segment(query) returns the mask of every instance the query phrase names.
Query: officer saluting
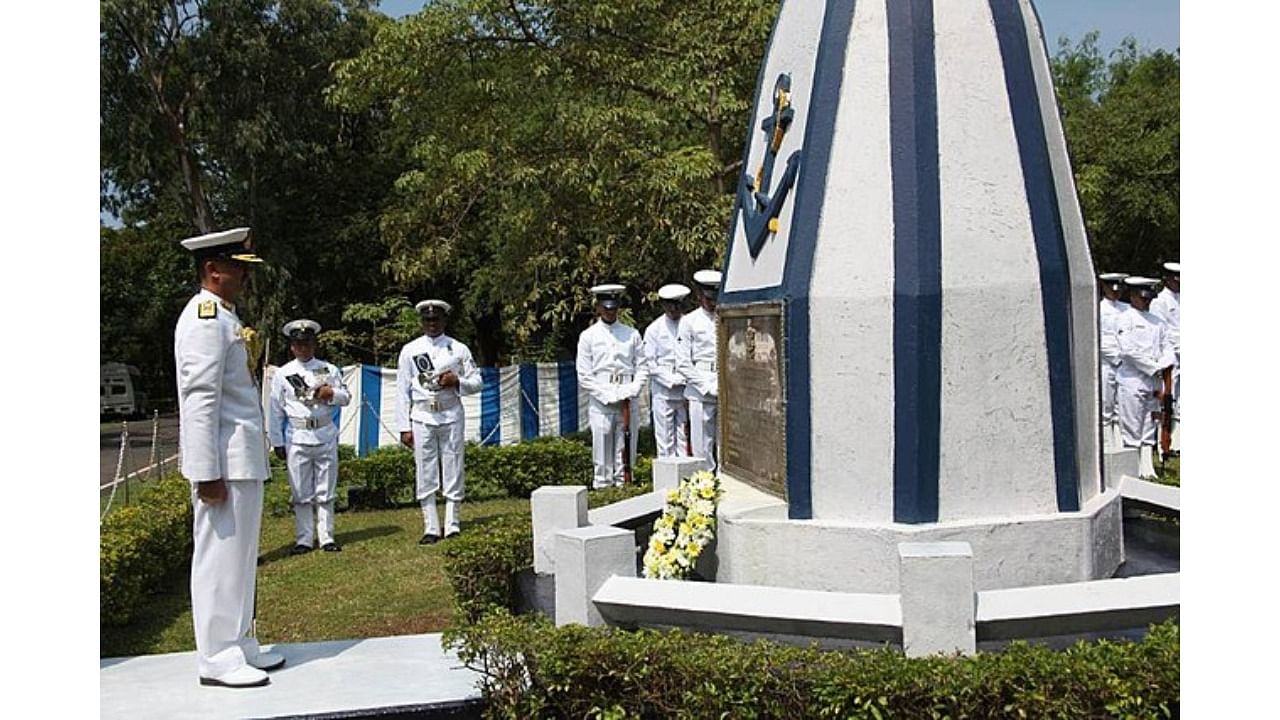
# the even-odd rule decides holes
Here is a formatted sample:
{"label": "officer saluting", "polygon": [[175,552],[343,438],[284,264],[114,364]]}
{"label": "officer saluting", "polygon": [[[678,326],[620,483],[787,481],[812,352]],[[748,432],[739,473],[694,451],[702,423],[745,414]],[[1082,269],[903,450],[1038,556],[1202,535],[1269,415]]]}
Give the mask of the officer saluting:
{"label": "officer saluting", "polygon": [[625,476],[623,454],[625,446],[630,468],[635,464],[638,423],[636,403],[629,403],[631,433],[629,447],[624,442],[624,402],[638,397],[644,387],[648,374],[640,334],[633,328],[617,320],[624,286],[617,284],[603,284],[591,287],[599,319],[580,334],[576,359],[576,371],[579,384],[590,396],[588,414],[592,432],[593,488],[601,488],[623,484]]}
{"label": "officer saluting", "polygon": [[402,443],[414,450],[416,465],[416,496],[420,503],[424,519],[424,534],[419,544],[431,544],[440,540],[440,527],[434,495],[442,487],[446,502],[444,537],[460,534],[459,506],[464,497],[464,451],[465,415],[460,395],[478,393],[484,384],[467,345],[444,334],[446,318],[452,307],[447,302],[432,299],[420,302],[415,306],[422,318],[424,335],[407,343],[400,352],[397,373],[396,415]]}
{"label": "officer saluting", "polygon": [[681,303],[690,293],[690,288],[680,284],[670,284],[660,287],[658,294],[664,312],[646,328],[643,341],[645,355],[650,372],[651,394],[657,457],[686,456],[689,448],[688,427],[688,406],[684,396],[684,379],[675,372],[676,343],[682,312]]}
{"label": "officer saluting", "polygon": [[713,270],[701,270],[694,274],[694,282],[698,291],[700,307],[682,318],[677,338],[676,372],[685,379],[685,396],[689,403],[693,456],[706,459],[714,472],[718,467],[718,436],[717,413],[718,404],[717,331],[716,313],[718,289],[721,283],[721,272]]}
{"label": "officer saluting", "polygon": [[247,227],[185,239],[181,245],[194,253],[201,290],[185,306],[176,325],[174,346],[180,421],[181,472],[192,484],[194,550],[192,559],[191,591],[200,684],[236,687],[266,685],[269,681],[265,671],[282,666],[286,659],[277,653],[262,653],[255,638],[251,636],[264,481],[269,475],[259,389],[251,373],[246,343],[251,334],[237,317],[235,303],[247,285],[250,263],[262,262],[252,251]]}
{"label": "officer saluting", "polygon": [[287,462],[295,520],[295,546],[290,553],[295,555],[309,552],[315,548],[317,526],[322,549],[331,553],[342,549],[334,540],[334,506],[338,460],[337,448],[338,430],[333,421],[333,407],[349,405],[351,395],[344,387],[339,368],[314,356],[320,324],[301,318],[286,324],[281,331],[287,337],[294,359],[279,369],[271,379],[268,434],[276,455]]}

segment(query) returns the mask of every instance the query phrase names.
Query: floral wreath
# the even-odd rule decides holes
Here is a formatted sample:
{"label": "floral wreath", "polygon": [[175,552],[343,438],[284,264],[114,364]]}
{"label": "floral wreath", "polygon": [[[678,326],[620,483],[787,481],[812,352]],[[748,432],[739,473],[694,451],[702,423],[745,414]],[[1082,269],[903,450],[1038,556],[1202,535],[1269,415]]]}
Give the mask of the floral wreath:
{"label": "floral wreath", "polygon": [[722,493],[719,479],[709,471],[701,470],[680,481],[678,488],[668,491],[663,515],[655,522],[643,563],[644,577],[652,579],[687,579],[691,574],[698,558],[707,545],[714,539],[716,524],[716,508]]}

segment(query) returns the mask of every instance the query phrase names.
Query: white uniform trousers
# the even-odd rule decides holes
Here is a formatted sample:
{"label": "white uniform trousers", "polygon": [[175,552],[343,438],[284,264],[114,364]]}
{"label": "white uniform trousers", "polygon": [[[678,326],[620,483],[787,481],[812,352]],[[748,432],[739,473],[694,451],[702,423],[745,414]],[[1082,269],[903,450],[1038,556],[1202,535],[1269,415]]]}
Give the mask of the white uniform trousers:
{"label": "white uniform trousers", "polygon": [[1141,377],[1121,377],[1117,392],[1117,404],[1123,443],[1124,447],[1139,448],[1139,478],[1150,478],[1155,476],[1152,454],[1158,438],[1158,422],[1154,414],[1162,408],[1156,399],[1151,384]]}
{"label": "white uniform trousers", "polygon": [[257,658],[260,652],[257,640],[250,636],[253,621],[256,574],[263,499],[263,482],[259,480],[235,480],[226,482],[227,494],[224,502],[214,505],[200,501],[192,484],[194,548],[190,584],[199,676],[217,679]]}
{"label": "white uniform trousers", "polygon": [[662,387],[655,383],[651,387],[651,401],[656,452],[658,458],[688,456],[690,451],[688,422],[689,418],[687,402],[682,395],[673,397],[667,395]]}
{"label": "white uniform trousers", "polygon": [[1100,380],[1102,393],[1101,404],[1101,419],[1103,444],[1106,449],[1118,448],[1121,444],[1117,406],[1117,392],[1118,386],[1117,367],[1102,359]]}
{"label": "white uniform trousers", "polygon": [[435,502],[435,494],[443,488],[443,495],[446,501],[445,514],[445,535],[460,531],[459,506],[464,497],[464,422],[459,421],[437,425],[428,425],[413,419],[412,424],[414,437],[416,468],[416,496],[422,509],[426,534],[440,536],[440,525]]}
{"label": "white uniform trousers", "polygon": [[315,547],[317,524],[320,545],[334,542],[334,506],[337,478],[338,456],[337,439],[329,443],[321,445],[300,445],[289,442],[286,456],[295,520],[295,544]]}
{"label": "white uniform trousers", "polygon": [[[622,404],[617,403],[606,405],[591,397],[588,410],[589,425],[592,431],[593,487],[598,489],[624,484],[624,473],[622,451],[624,443]],[[637,398],[632,398],[630,403],[632,415],[629,455],[631,466],[634,471],[636,460],[636,452],[639,424],[636,415],[639,403]]]}
{"label": "white uniform trousers", "polygon": [[718,420],[717,416],[718,398],[713,397],[701,399],[688,399],[691,430],[691,442],[694,456],[703,458],[710,464],[712,473],[718,471]]}

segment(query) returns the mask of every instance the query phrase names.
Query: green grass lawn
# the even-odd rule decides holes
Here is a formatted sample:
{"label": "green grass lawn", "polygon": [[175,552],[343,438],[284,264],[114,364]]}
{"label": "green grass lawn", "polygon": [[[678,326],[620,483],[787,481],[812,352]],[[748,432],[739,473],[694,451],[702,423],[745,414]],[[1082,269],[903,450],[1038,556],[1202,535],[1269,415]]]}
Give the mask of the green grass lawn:
{"label": "green grass lawn", "polygon": [[[423,531],[421,511],[416,507],[395,510],[339,513],[336,520],[336,536],[344,551],[339,553],[314,552],[294,558],[287,554],[293,543],[293,517],[264,516],[260,552],[262,560],[258,573],[257,635],[262,643],[305,642],[443,631],[455,621],[455,607],[443,564],[444,542],[429,546],[417,545]],[[100,655],[106,657],[186,651],[195,649],[189,598],[189,573],[185,569],[169,580],[165,591],[152,597],[144,615],[130,626],[101,628]],[[528,499],[506,499],[462,504],[463,532],[483,532],[485,525],[504,514],[528,512]]]}

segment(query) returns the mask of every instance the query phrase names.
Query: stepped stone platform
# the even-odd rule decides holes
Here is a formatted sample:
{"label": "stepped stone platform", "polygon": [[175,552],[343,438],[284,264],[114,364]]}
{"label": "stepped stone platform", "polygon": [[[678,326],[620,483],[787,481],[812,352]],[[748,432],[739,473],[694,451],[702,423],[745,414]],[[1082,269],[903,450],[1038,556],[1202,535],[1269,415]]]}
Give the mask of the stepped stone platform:
{"label": "stepped stone platform", "polygon": [[439,633],[366,639],[267,646],[286,655],[287,666],[270,673],[271,685],[258,688],[232,689],[198,685],[195,654],[188,652],[100,660],[100,717],[139,720],[151,718],[398,718],[479,718],[481,705],[477,674],[463,667],[455,654],[442,648]]}

